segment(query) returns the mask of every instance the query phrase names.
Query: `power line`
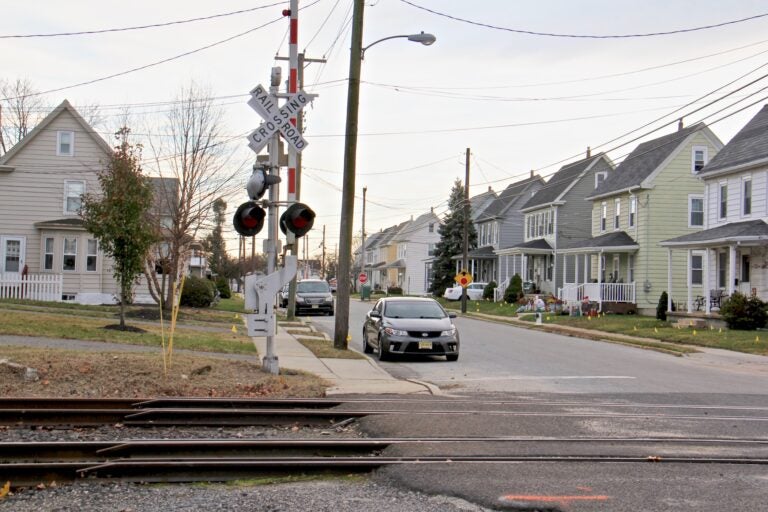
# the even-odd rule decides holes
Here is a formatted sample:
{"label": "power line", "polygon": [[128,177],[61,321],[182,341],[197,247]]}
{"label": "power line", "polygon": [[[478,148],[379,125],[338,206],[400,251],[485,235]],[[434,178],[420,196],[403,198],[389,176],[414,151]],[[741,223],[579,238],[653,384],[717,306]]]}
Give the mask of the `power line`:
{"label": "power line", "polygon": [[104,29],[85,31],[36,34],[6,35],[0,35],[0,39],[21,38],[41,38],[66,36],[89,35],[118,32],[139,30],[152,28],[156,28],[183,24],[231,16],[247,13],[280,5],[287,3],[284,1],[266,5],[235,11],[207,16],[167,22],[127,27]]}
{"label": "power line", "polygon": [[[8,101],[16,100],[22,97],[27,98],[66,90],[107,80],[167,63],[223,44],[244,36],[280,21],[285,18],[282,16],[261,25],[235,35],[187,52],[155,62],[127,70],[102,77],[82,82],[45,91],[28,94],[22,96],[6,98],[1,99]],[[323,0],[316,0],[300,9],[303,10],[313,6]]]}
{"label": "power line", "polygon": [[402,2],[416,8],[438,16],[444,17],[452,20],[480,27],[509,32],[530,35],[566,38],[605,39],[620,39],[650,37],[694,32],[736,24],[761,18],[768,16],[768,13],[763,13],[739,19],[722,22],[720,23],[688,28],[666,31],[644,33],[624,34],[603,35],[585,34],[574,34],[543,32],[521,29],[516,29],[498,26],[466,19],[424,7],[416,4],[408,0],[399,0]]}

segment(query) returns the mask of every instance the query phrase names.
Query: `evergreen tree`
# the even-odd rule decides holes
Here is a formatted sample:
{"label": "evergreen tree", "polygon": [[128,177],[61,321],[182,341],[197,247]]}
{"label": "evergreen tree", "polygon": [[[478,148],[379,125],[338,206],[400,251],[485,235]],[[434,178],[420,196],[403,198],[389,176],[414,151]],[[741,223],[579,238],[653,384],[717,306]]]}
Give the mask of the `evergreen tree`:
{"label": "evergreen tree", "polygon": [[[441,296],[447,288],[455,286],[454,279],[456,272],[456,261],[450,258],[463,254],[463,242],[465,211],[464,206],[464,187],[461,181],[457,179],[454,183],[448,202],[449,213],[445,217],[443,224],[439,226],[440,241],[436,245],[432,271],[433,277],[431,291],[434,295]],[[476,249],[477,235],[471,217],[468,221],[468,250]]]}
{"label": "evergreen tree", "polygon": [[214,212],[214,227],[210,234],[203,240],[203,247],[209,256],[209,266],[212,273],[219,276],[226,276],[228,266],[228,255],[226,251],[226,243],[223,237],[223,225],[226,220],[225,216],[227,204],[221,197],[214,201],[212,208]]}
{"label": "evergreen tree", "polygon": [[111,156],[107,168],[99,172],[98,178],[101,188],[101,195],[84,195],[80,213],[86,228],[98,241],[103,252],[114,260],[113,274],[118,283],[120,292],[120,330],[126,330],[124,307],[131,299],[134,284],[142,273],[146,254],[157,239],[157,235],[150,218],[150,208],[152,204],[153,191],[149,178],[143,175],[140,164],[141,156],[141,146],[135,147],[126,142],[130,130],[125,127],[120,129],[116,135],[120,142]]}

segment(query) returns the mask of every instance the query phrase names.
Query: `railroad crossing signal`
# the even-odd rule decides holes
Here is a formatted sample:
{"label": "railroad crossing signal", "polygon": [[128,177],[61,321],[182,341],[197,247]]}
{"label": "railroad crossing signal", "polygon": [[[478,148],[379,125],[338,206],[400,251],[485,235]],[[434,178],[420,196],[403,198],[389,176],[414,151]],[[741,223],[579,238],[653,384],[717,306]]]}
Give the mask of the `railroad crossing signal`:
{"label": "railroad crossing signal", "polygon": [[278,108],[277,97],[271,94],[261,85],[257,85],[251,92],[251,98],[247,103],[264,118],[264,122],[248,135],[249,147],[258,154],[268,143],[272,135],[278,132],[282,134],[288,143],[298,152],[302,152],[308,143],[303,137],[299,130],[290,123],[289,119],[296,116],[300,110],[310,103],[316,96],[299,91],[287,97],[283,106]]}
{"label": "railroad crossing signal", "polygon": [[465,288],[473,281],[472,276],[465,270],[461,270],[454,278],[455,282],[462,287]]}

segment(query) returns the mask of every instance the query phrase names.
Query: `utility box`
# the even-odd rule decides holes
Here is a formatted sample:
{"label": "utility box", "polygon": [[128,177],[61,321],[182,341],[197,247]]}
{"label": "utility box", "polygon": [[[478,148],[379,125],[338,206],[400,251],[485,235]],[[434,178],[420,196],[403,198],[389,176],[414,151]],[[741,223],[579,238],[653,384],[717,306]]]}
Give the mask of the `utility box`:
{"label": "utility box", "polygon": [[275,332],[275,315],[271,314],[264,315],[254,313],[245,315],[246,319],[247,335],[253,337],[264,337],[273,335]]}
{"label": "utility box", "polygon": [[371,294],[371,289],[370,285],[366,283],[366,284],[361,285],[361,293],[360,291],[361,300],[370,300]]}

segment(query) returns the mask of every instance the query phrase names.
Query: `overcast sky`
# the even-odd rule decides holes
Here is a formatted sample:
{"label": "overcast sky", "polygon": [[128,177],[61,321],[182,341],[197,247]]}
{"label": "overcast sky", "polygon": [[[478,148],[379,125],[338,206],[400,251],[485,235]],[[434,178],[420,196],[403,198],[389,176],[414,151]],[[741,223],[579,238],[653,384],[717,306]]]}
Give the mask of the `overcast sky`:
{"label": "overcast sky", "polygon": [[[607,151],[616,164],[641,141],[619,147],[621,143],[681,116],[668,114],[742,76],[746,77],[682,111],[686,113],[768,73],[768,4],[755,0],[535,0],[370,0],[365,7],[364,46],[387,36],[423,32],[434,33],[438,42],[428,47],[395,38],[370,48],[363,63],[357,162],[355,234],[361,231],[362,187],[368,186],[367,230],[369,234],[435,208],[442,215],[455,178],[464,179],[464,151],[471,148],[471,195],[492,188],[497,191],[535,171],[546,177],[566,162],[582,158],[587,147]],[[262,120],[246,103],[249,90],[260,83],[268,86],[271,66],[288,64],[273,57],[287,55],[288,20],[280,15],[289,2],[230,0],[226,2],[134,0],[127,2],[37,0],[5,3],[0,18],[1,79],[28,78],[40,92],[63,88],[171,59],[135,72],[46,94],[45,101],[52,108],[66,98],[75,105],[100,104],[106,117],[104,137],[123,105],[130,104],[136,121],[161,115],[182,86],[193,80],[210,88],[225,112],[226,134],[231,135],[243,189],[227,198],[230,213],[247,198],[244,187],[254,157],[244,136]],[[327,60],[327,64],[309,64],[305,72],[305,91],[320,95],[307,110],[301,198],[318,213],[309,242],[313,252],[319,247],[324,224],[330,252],[338,243],[350,32],[351,0],[300,0],[299,47],[310,58]],[[726,143],[768,100],[767,78],[685,119],[686,126],[703,119],[710,127]],[[262,6],[266,7],[242,14],[162,27],[97,34],[13,39],[7,36],[115,29],[209,16]],[[648,37],[550,37],[521,31],[566,35],[614,36],[687,30],[752,17],[756,18],[709,29]],[[236,251],[235,232],[227,222],[229,248]],[[176,59],[172,58],[245,33],[228,41]],[[670,125],[652,136],[674,131]],[[647,129],[625,135],[652,121]],[[741,112],[731,113],[761,99]]]}

